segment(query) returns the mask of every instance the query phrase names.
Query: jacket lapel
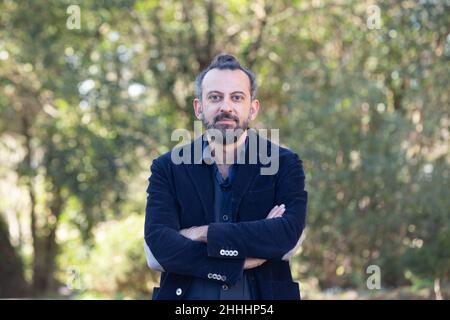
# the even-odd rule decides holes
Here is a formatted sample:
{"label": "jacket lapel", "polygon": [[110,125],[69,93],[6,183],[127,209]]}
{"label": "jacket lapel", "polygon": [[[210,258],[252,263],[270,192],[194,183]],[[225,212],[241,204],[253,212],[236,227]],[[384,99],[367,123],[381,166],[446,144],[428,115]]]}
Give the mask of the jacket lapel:
{"label": "jacket lapel", "polygon": [[237,166],[235,179],[233,183],[232,192],[232,199],[233,221],[237,221],[237,214],[239,206],[243,197],[246,193],[251,184],[258,174],[260,172],[261,164],[259,160],[259,156],[257,158],[257,163],[250,163],[250,152],[254,151],[248,146],[252,143],[257,143],[257,147],[256,151],[259,155],[259,143],[258,137],[255,131],[249,128],[248,132],[248,136],[249,142],[246,146],[245,153],[245,160],[244,164],[238,164]]}
{"label": "jacket lapel", "polygon": [[195,143],[202,143],[203,135],[200,137],[191,144],[191,164],[183,164],[193,184],[196,191],[199,196],[204,212],[205,217],[208,224],[214,221],[214,187],[213,182],[211,176],[209,165],[202,161],[202,152],[195,154],[194,149]]}

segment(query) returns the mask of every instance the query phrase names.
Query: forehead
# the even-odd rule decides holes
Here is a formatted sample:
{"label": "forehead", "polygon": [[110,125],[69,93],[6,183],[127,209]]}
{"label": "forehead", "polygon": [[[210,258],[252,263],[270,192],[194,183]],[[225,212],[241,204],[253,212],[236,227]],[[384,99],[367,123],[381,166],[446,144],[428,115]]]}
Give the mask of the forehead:
{"label": "forehead", "polygon": [[250,95],[250,80],[246,73],[239,69],[235,70],[228,70],[212,69],[206,73],[202,83],[203,92],[207,93],[211,91],[217,91],[225,93],[237,91],[242,91]]}

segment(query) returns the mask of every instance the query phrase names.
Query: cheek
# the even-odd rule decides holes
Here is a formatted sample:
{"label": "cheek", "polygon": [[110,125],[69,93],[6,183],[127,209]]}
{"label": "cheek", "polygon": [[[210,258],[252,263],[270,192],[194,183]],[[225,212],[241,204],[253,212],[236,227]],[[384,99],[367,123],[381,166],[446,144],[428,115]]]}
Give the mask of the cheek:
{"label": "cheek", "polygon": [[238,111],[238,116],[241,122],[245,121],[245,120],[249,119],[250,115],[250,110],[248,109],[244,110],[243,110],[239,112]]}
{"label": "cheek", "polygon": [[203,115],[203,119],[210,122],[210,120],[211,122],[216,114],[215,108],[209,107],[201,114]]}

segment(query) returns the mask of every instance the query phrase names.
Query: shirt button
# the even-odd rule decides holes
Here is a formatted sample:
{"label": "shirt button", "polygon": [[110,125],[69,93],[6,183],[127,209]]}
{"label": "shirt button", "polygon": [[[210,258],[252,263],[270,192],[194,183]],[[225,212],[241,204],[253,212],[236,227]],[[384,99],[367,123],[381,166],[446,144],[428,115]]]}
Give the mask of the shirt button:
{"label": "shirt button", "polygon": [[220,255],[225,255],[225,250],[221,249],[220,251]]}
{"label": "shirt button", "polygon": [[229,218],[228,215],[223,215],[223,221],[228,221]]}
{"label": "shirt button", "polygon": [[223,287],[222,288],[224,291],[228,290],[228,286],[225,284],[221,286]]}
{"label": "shirt button", "polygon": [[182,294],[182,289],[181,288],[177,288],[176,291],[176,295],[179,296]]}

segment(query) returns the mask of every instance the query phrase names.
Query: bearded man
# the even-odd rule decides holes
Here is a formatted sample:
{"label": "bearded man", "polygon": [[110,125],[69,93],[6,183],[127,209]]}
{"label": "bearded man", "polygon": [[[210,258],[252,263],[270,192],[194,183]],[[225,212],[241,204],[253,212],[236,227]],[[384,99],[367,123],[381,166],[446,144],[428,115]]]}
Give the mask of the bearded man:
{"label": "bearded man", "polygon": [[[299,285],[292,278],[289,261],[297,246],[305,225],[307,198],[303,165],[297,154],[262,137],[248,126],[257,117],[261,105],[256,96],[256,79],[253,73],[241,65],[235,57],[223,53],[215,57],[211,64],[199,74],[196,80],[196,97],[193,102],[195,116],[202,121],[206,131],[200,138],[183,148],[176,148],[153,161],[149,180],[145,227],[145,251],[149,267],[161,272],[160,286],[153,290],[153,300],[231,300],[300,299]],[[261,159],[263,154],[277,163],[276,170],[268,173],[262,171],[268,167],[267,159]],[[172,156],[181,152],[190,160],[175,164]],[[199,142],[202,152],[194,152]]]}

